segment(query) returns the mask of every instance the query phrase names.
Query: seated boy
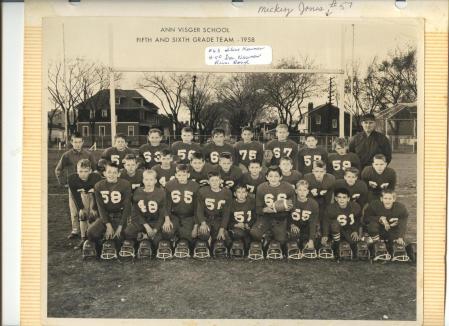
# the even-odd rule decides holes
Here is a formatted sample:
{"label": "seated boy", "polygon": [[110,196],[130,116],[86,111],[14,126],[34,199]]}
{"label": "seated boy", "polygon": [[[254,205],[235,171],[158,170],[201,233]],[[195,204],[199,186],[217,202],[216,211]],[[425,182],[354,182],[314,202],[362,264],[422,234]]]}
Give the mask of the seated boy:
{"label": "seated boy", "polygon": [[171,151],[167,149],[163,149],[160,153],[160,163],[152,167],[152,168],[157,174],[158,185],[165,188],[166,183],[171,180],[175,178],[176,168],[176,163],[172,162],[172,155]]}
{"label": "seated boy", "polygon": [[259,141],[253,141],[253,137],[254,135],[253,131],[251,127],[244,127],[242,129],[241,138],[243,139],[235,144],[235,149],[237,160],[237,164],[242,164],[247,171],[250,161],[255,160],[259,162],[263,162],[263,153],[264,155],[263,146]]}
{"label": "seated boy", "polygon": [[316,225],[318,220],[319,210],[317,202],[312,198],[308,197],[309,191],[309,183],[305,180],[300,180],[296,185],[296,197],[289,221],[289,229],[290,239],[299,242],[300,247],[304,248],[313,249],[315,248],[314,243],[316,236]]}
{"label": "seated boy", "polygon": [[171,241],[174,235],[174,229],[172,221],[167,213],[166,200],[166,191],[162,188],[156,187],[157,181],[156,172],[152,170],[145,170],[143,173],[143,187],[136,189],[132,199],[132,216],[131,221],[124,231],[125,239],[135,242],[138,238],[139,233],[146,234],[152,243],[153,247],[157,248],[161,240]]}
{"label": "seated boy", "polygon": [[128,181],[131,185],[133,191],[141,186],[142,186],[143,171],[139,169],[137,169],[137,157],[133,154],[127,154],[123,160],[124,164],[124,168],[120,173],[120,178]]}
{"label": "seated boy", "polygon": [[282,175],[282,181],[286,182],[292,185],[294,189],[298,181],[302,178],[302,174],[296,170],[293,169],[293,160],[289,157],[284,156],[280,158],[280,162],[279,165]]}
{"label": "seated boy", "polygon": [[230,209],[232,201],[232,192],[227,188],[221,188],[221,183],[222,181],[218,172],[209,172],[209,185],[200,188],[198,192],[198,198],[196,214],[197,222],[198,225],[193,229],[198,231],[198,238],[203,241],[208,241],[211,237],[211,242],[215,242],[218,240],[223,240],[228,247],[230,243],[230,239],[226,230],[228,226],[230,215]]}
{"label": "seated boy", "polygon": [[163,149],[169,149],[169,146],[167,144],[161,143],[162,139],[162,131],[156,128],[151,128],[148,133],[148,143],[141,145],[139,149],[139,153],[140,157],[143,162],[143,166],[142,167],[146,169],[150,169],[154,166],[160,163],[160,154]]}
{"label": "seated boy", "polygon": [[256,219],[255,210],[255,199],[248,195],[248,191],[244,184],[236,184],[234,192],[235,198],[232,203],[230,223],[229,224],[229,229],[231,237],[234,242],[238,241],[242,241],[244,245],[244,249],[246,252],[249,248],[250,240],[250,228],[254,223]]}
{"label": "seated boy", "polygon": [[358,180],[359,170],[354,167],[350,167],[344,170],[344,178],[342,179],[336,180],[335,184],[335,188],[344,188],[348,190],[350,194],[351,199],[359,204],[362,209],[364,208],[367,203],[368,199],[368,188],[364,181]]}
{"label": "seated boy", "polygon": [[185,240],[191,245],[193,235],[192,233],[195,222],[194,216],[197,203],[197,194],[200,187],[199,184],[189,179],[188,165],[182,164],[178,164],[176,167],[175,179],[171,180],[166,184],[167,200],[167,211],[170,216],[180,240]]}
{"label": "seated boy", "polygon": [[327,164],[328,156],[327,151],[322,148],[317,147],[318,140],[315,135],[311,134],[306,136],[305,147],[300,150],[298,154],[298,170],[304,175],[311,172],[313,167],[313,161],[321,161]]}
{"label": "seated boy", "polygon": [[344,171],[348,168],[352,167],[358,169],[360,172],[360,166],[361,166],[359,157],[354,153],[348,151],[348,146],[345,138],[337,138],[334,144],[334,148],[336,153],[329,154],[328,161],[328,167],[327,171],[335,176],[337,180],[344,178]]}
{"label": "seated boy", "polygon": [[192,142],[194,134],[193,133],[193,129],[189,127],[183,127],[181,131],[181,141],[178,141],[172,144],[171,149],[172,154],[173,154],[176,161],[178,163],[188,164],[191,157],[193,153],[197,152],[201,152],[201,147],[198,143]]}
{"label": "seated boy", "polygon": [[379,199],[381,195],[383,190],[394,190],[396,185],[396,172],[391,168],[387,166],[386,157],[382,154],[378,154],[374,156],[372,166],[368,166],[363,169],[361,176],[362,180],[367,184],[369,192],[368,195],[368,202],[371,202],[372,200]]}
{"label": "seated boy", "polygon": [[248,172],[244,173],[242,176],[241,183],[246,186],[250,194],[255,195],[256,190],[259,185],[267,181],[266,178],[266,170],[265,173],[262,171],[262,167],[260,162],[255,160],[253,160],[249,162],[248,168]]}
{"label": "seated boy", "polygon": [[89,159],[80,159],[77,164],[77,173],[71,174],[68,178],[68,185],[73,198],[73,200],[75,207],[73,208],[77,213],[80,226],[80,230],[81,242],[73,249],[81,249],[86,239],[86,234],[89,222],[93,222],[98,217],[98,213],[95,201],[94,190],[95,184],[101,180],[101,176],[96,173],[92,173],[91,162]]}
{"label": "seated boy", "polygon": [[[292,186],[281,180],[281,170],[277,167],[269,167],[266,177],[268,181],[259,185],[256,192],[256,209],[257,219],[250,231],[251,236],[254,241],[261,241],[267,232],[271,231],[274,240],[278,242],[282,248],[285,244],[287,240],[287,221],[293,206],[293,201],[295,196],[295,192]],[[282,205],[277,205],[281,201]]]}
{"label": "seated boy", "polygon": [[225,143],[225,131],[220,128],[215,128],[212,132],[212,141],[203,147],[203,151],[206,161],[212,164],[218,164],[220,155],[221,153],[226,152],[231,153],[232,159],[235,163],[235,152],[234,147],[229,144]]}
{"label": "seated boy", "polygon": [[201,186],[208,185],[209,179],[208,174],[211,172],[218,172],[218,165],[213,165],[205,161],[203,154],[199,152],[194,152],[190,160],[189,171],[189,176],[190,180],[197,182]]}
{"label": "seated boy", "polygon": [[127,147],[127,143],[125,135],[119,133],[114,136],[114,146],[108,148],[101,153],[101,158],[106,160],[117,165],[121,171],[123,167],[124,161],[125,156],[129,154],[134,154],[133,150]]}
{"label": "seated boy", "polygon": [[224,152],[220,154],[219,163],[219,172],[222,182],[222,186],[228,188],[232,191],[234,186],[239,182],[242,177],[242,173],[241,169],[237,166],[233,164],[232,156],[231,153]]}
{"label": "seated boy", "polygon": [[[352,253],[354,253],[356,249],[356,243],[360,240],[359,233],[359,229],[361,213],[361,207],[355,202],[351,201],[350,195],[348,190],[344,188],[339,188],[334,191],[335,198],[335,202],[331,204],[327,207],[323,225],[323,233],[321,241],[322,245],[326,245],[328,241],[328,237],[329,231],[332,236],[333,244],[333,249],[339,259],[340,258],[338,253],[341,239],[345,241],[351,246]],[[351,254],[350,252],[351,259],[353,254]]]}
{"label": "seated boy", "polygon": [[131,185],[128,181],[118,178],[119,170],[118,165],[113,163],[107,162],[105,173],[106,178],[95,184],[95,196],[100,218],[90,225],[87,231],[87,237],[92,247],[96,247],[98,243],[103,237],[107,240],[115,239],[115,246],[120,244],[122,236],[122,232],[127,222],[131,215]]}

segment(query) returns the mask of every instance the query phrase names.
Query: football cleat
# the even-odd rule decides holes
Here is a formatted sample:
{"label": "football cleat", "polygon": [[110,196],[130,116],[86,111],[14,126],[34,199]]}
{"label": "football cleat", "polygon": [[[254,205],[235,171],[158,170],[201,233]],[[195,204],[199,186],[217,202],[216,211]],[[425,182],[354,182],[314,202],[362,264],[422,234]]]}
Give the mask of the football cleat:
{"label": "football cleat", "polygon": [[409,255],[408,257],[406,249],[404,245],[399,245],[398,243],[394,242],[393,245],[393,250],[392,261],[397,261],[406,262],[410,260]]}
{"label": "football cleat", "polygon": [[391,256],[388,252],[385,242],[381,241],[378,241],[374,243],[374,256],[373,260],[376,261],[380,260],[381,261],[387,261],[391,260]]}
{"label": "football cleat", "polygon": [[318,251],[318,257],[321,259],[334,259],[334,253],[332,249],[331,245],[327,244],[322,246],[321,246],[319,250]]}
{"label": "football cleat", "polygon": [[152,258],[153,252],[152,246],[150,241],[148,239],[144,239],[139,242],[139,245],[137,253],[137,258],[140,260],[147,260]]}
{"label": "football cleat", "polygon": [[133,240],[124,240],[124,241],[119,252],[119,256],[123,258],[133,258],[135,257],[135,253],[134,242]]}
{"label": "football cleat", "polygon": [[170,242],[165,240],[161,240],[159,243],[156,254],[156,257],[160,259],[169,259],[173,257],[171,246]]}
{"label": "football cleat", "polygon": [[279,242],[275,240],[273,240],[269,243],[267,251],[267,259],[281,259],[283,258],[281,246]]}
{"label": "football cleat", "polygon": [[364,241],[358,241],[356,245],[357,247],[357,259],[360,260],[369,260],[370,258],[370,252],[368,247],[368,243]]}
{"label": "football cleat", "polygon": [[416,263],[417,259],[417,246],[416,242],[415,242],[408,244],[406,247],[407,254],[411,261],[415,263]]}
{"label": "football cleat", "polygon": [[338,251],[339,249],[339,259],[344,260],[352,260],[353,256],[353,253],[351,247],[349,243],[345,241],[341,241],[339,244]]}
{"label": "football cleat", "polygon": [[287,243],[287,255],[288,259],[291,259],[298,260],[303,258],[297,242],[295,241],[291,241]]}
{"label": "football cleat", "polygon": [[252,260],[260,260],[264,259],[264,257],[261,243],[259,242],[251,242],[248,254],[248,258]]}
{"label": "football cleat", "polygon": [[190,253],[189,242],[186,240],[180,240],[175,248],[174,256],[178,258],[185,258],[190,257]]}
{"label": "football cleat", "polygon": [[225,244],[223,240],[216,240],[213,245],[213,256],[217,258],[226,258],[228,255],[228,249]]}
{"label": "football cleat", "polygon": [[194,250],[193,257],[195,258],[199,258],[201,259],[210,257],[210,252],[208,247],[207,242],[203,241],[197,241],[195,245]]}
{"label": "football cleat", "polygon": [[230,250],[230,256],[234,258],[243,258],[245,257],[245,253],[243,241],[239,240],[237,240],[232,243],[232,246]]}
{"label": "football cleat", "polygon": [[82,258],[85,259],[92,258],[96,258],[97,256],[96,246],[95,243],[89,240],[86,240],[83,245],[82,250]]}
{"label": "football cleat", "polygon": [[103,242],[101,255],[101,259],[106,260],[117,259],[117,252],[115,242],[112,240],[107,240]]}

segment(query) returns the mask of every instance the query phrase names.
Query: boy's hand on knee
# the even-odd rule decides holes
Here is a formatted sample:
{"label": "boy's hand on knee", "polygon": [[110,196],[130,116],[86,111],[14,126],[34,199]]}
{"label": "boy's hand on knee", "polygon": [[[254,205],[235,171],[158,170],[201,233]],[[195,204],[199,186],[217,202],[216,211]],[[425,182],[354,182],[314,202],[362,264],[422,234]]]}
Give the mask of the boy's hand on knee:
{"label": "boy's hand on knee", "polygon": [[116,230],[114,234],[113,238],[117,238],[119,239],[121,237],[122,227],[123,226],[119,225]]}
{"label": "boy's hand on knee", "polygon": [[405,244],[405,242],[403,238],[398,238],[397,240],[396,238],[396,243],[402,246],[406,245]]}
{"label": "boy's hand on knee", "polygon": [[310,249],[314,249],[314,244],[313,240],[309,240],[306,245],[306,248]]}
{"label": "boy's hand on knee", "polygon": [[321,243],[323,246],[327,245],[328,239],[328,237],[324,236],[321,238]]}
{"label": "boy's hand on knee", "polygon": [[291,228],[291,233],[295,235],[297,235],[301,232],[300,231],[299,227],[293,224],[292,223],[290,230]]}
{"label": "boy's hand on knee", "polygon": [[167,216],[165,219],[165,221],[162,227],[163,231],[167,233],[171,231],[173,229],[173,225],[172,222],[171,222],[169,217]]}
{"label": "boy's hand on knee", "polygon": [[114,230],[111,224],[109,223],[107,223],[106,226],[105,238],[107,239],[111,239],[112,238],[114,234]]}
{"label": "boy's hand on knee", "polygon": [[218,240],[225,240],[225,232],[224,228],[220,228],[218,232],[217,239]]}
{"label": "boy's hand on knee", "polygon": [[357,232],[353,232],[351,235],[352,240],[355,241],[359,241],[360,239],[360,238]]}
{"label": "boy's hand on knee", "polygon": [[199,228],[199,232],[202,234],[207,234],[209,232],[209,228],[207,224],[205,223],[207,222],[202,222]]}

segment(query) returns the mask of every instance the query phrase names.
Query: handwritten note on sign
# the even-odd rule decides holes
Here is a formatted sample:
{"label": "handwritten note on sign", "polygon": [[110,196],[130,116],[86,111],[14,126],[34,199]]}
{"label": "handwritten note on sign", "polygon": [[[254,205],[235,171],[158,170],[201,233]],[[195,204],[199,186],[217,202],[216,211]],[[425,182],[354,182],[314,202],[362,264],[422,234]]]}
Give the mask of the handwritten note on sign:
{"label": "handwritten note on sign", "polygon": [[205,51],[205,60],[207,65],[262,65],[271,64],[272,60],[272,48],[269,46],[219,46],[215,47],[207,47]]}

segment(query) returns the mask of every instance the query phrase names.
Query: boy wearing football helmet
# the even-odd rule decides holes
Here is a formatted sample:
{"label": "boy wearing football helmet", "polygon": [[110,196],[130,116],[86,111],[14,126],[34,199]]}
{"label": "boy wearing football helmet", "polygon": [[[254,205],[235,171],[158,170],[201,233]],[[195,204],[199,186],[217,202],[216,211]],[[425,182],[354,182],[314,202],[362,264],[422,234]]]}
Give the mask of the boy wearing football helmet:
{"label": "boy wearing football helmet", "polygon": [[306,135],[305,145],[307,145],[299,151],[298,156],[298,170],[304,175],[312,172],[313,166],[313,162],[317,161],[321,161],[326,164],[328,159],[328,155],[327,151],[322,148],[317,147],[318,140],[315,135],[311,134]]}
{"label": "boy wearing football helmet", "polygon": [[176,163],[172,162],[172,152],[168,149],[163,149],[160,153],[160,163],[152,167],[152,170],[156,171],[158,183],[161,187],[165,187],[166,183],[171,180],[175,178],[176,168]]}
{"label": "boy wearing football helmet", "polygon": [[197,143],[193,142],[193,129],[189,127],[183,127],[181,131],[181,141],[178,141],[172,144],[171,151],[174,156],[175,161],[178,163],[188,164],[190,160],[193,153],[197,152],[201,152],[201,146]]}
{"label": "boy wearing football helmet", "polygon": [[119,133],[114,136],[114,146],[108,148],[101,154],[101,158],[106,160],[119,166],[119,170],[123,168],[124,160],[125,156],[129,154],[134,154],[133,150],[127,147],[127,141],[125,135]]}
{"label": "boy wearing football helmet", "polygon": [[154,166],[160,163],[160,154],[163,149],[169,149],[169,146],[167,144],[161,143],[162,139],[162,131],[156,128],[153,128],[148,131],[148,143],[141,145],[139,149],[139,155],[143,161],[143,165],[145,169],[150,169]]}
{"label": "boy wearing football helmet", "polygon": [[337,138],[334,144],[334,148],[336,153],[329,154],[328,161],[328,171],[335,176],[337,180],[344,178],[344,173],[346,169],[351,167],[356,168],[360,171],[360,166],[361,166],[359,157],[355,153],[349,152],[348,154],[348,147],[345,138]]}

